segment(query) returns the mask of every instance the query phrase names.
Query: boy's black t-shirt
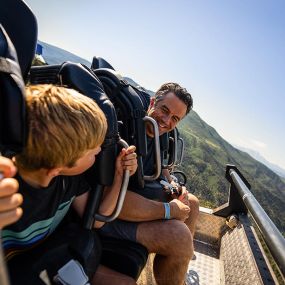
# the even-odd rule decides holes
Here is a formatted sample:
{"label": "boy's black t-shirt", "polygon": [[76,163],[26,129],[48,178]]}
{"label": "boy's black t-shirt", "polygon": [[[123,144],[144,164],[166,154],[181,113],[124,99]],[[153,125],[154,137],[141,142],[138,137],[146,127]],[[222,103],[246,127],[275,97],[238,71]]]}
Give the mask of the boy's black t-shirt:
{"label": "boy's black t-shirt", "polygon": [[20,220],[13,224],[4,228],[2,231],[2,240],[5,254],[8,259],[20,252],[28,250],[41,242],[52,233],[67,213],[74,198],[90,190],[90,187],[82,176],[56,176],[48,187],[38,189],[31,186],[24,181],[20,176],[15,176],[19,183],[19,193],[23,194],[24,200],[22,205],[23,215]]}

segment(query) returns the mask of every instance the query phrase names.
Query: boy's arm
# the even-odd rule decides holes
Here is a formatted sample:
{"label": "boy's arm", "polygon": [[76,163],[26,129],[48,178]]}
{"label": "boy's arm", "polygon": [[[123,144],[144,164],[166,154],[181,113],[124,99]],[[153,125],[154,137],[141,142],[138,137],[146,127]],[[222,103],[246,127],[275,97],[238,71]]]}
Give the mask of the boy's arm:
{"label": "boy's arm", "polygon": [[[116,162],[115,173],[113,183],[111,186],[105,187],[102,201],[99,208],[99,213],[103,215],[107,216],[111,215],[115,208],[121,187],[123,176],[123,170],[130,170],[130,175],[134,174],[137,168],[137,163],[135,149],[134,145],[126,149],[122,149],[121,153],[117,156]],[[84,193],[84,194],[76,198],[73,203],[73,206],[80,216],[82,216],[87,202],[88,197],[88,193]],[[103,226],[104,222],[95,221],[94,228],[99,228]]]}
{"label": "boy's arm", "polygon": [[11,160],[4,157],[0,156],[0,229],[4,228],[3,227],[15,222],[22,216],[22,210],[19,206],[22,204],[23,198],[21,194],[17,193],[19,187],[18,183],[16,179],[12,178],[16,173],[17,169],[16,168]]}

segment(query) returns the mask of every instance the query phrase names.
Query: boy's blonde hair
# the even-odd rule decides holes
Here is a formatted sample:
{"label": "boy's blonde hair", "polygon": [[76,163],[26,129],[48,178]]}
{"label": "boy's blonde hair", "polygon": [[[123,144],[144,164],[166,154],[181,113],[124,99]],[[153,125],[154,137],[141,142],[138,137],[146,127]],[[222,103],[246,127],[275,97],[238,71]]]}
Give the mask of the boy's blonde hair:
{"label": "boy's blonde hair", "polygon": [[16,161],[19,168],[30,170],[37,170],[41,168],[50,169],[63,166],[72,167],[79,158],[83,156],[86,151],[100,146],[103,142],[105,137],[107,126],[105,115],[93,100],[72,89],[43,84],[26,87],[26,97],[28,129],[29,129],[27,144],[22,153],[16,156]]}

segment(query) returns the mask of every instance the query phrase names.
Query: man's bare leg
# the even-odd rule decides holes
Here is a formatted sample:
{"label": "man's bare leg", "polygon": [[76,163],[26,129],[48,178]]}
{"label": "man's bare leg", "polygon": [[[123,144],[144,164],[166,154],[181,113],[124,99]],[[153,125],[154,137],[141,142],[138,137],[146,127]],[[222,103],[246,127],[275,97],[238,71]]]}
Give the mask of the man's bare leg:
{"label": "man's bare leg", "polygon": [[92,285],[108,285],[112,284],[113,285],[137,285],[136,281],[132,278],[128,276],[101,265],[100,264],[92,280]]}
{"label": "man's bare leg", "polygon": [[156,256],[154,260],[153,272],[158,285],[183,285],[188,266],[193,254],[193,241],[191,233],[188,227],[182,221],[174,220],[158,220],[160,221],[144,222],[139,224],[137,231],[137,241],[145,246],[150,253],[156,253]]}
{"label": "man's bare leg", "polygon": [[191,232],[194,239],[194,236],[197,222],[198,221],[199,211],[199,201],[197,197],[190,193],[189,192],[187,197],[189,202],[190,210],[189,217],[185,220],[185,224],[187,225]]}

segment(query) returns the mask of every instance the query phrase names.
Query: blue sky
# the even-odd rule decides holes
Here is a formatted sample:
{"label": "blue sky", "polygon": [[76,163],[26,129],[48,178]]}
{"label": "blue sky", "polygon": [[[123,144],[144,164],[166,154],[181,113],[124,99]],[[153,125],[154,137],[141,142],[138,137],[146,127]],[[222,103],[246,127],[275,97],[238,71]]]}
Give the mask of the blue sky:
{"label": "blue sky", "polygon": [[71,0],[26,0],[38,18],[39,32],[39,39],[65,49],[91,61],[94,55],[104,57],[123,75],[131,77],[146,88],[155,90],[165,81],[177,81],[192,93],[194,100],[194,110],[223,137],[232,144],[256,150],[268,160],[285,168],[285,111],[285,0],[184,0],[143,0],[139,1],[131,0],[83,0],[79,1]]}

